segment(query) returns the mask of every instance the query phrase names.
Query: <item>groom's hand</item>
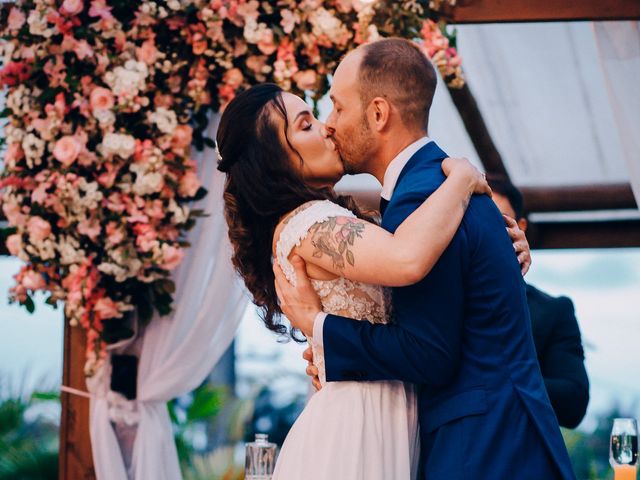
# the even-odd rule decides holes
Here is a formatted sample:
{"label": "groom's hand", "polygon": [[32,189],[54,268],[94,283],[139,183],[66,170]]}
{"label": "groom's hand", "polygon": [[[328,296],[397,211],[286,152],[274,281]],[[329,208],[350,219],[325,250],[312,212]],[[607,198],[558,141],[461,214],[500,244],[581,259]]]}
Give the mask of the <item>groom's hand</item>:
{"label": "groom's hand", "polygon": [[311,347],[308,347],[303,353],[303,358],[308,361],[308,365],[306,369],[306,374],[311,377],[313,386],[318,392],[322,387],[319,378],[319,372],[317,367],[313,363],[313,351]]}
{"label": "groom's hand", "polygon": [[305,262],[300,256],[295,255],[290,259],[295,271],[297,286],[291,285],[277,262],[273,264],[276,291],[280,302],[280,306],[282,311],[294,327],[299,329],[308,338],[312,337],[315,318],[322,310],[320,300],[311,283],[307,275]]}

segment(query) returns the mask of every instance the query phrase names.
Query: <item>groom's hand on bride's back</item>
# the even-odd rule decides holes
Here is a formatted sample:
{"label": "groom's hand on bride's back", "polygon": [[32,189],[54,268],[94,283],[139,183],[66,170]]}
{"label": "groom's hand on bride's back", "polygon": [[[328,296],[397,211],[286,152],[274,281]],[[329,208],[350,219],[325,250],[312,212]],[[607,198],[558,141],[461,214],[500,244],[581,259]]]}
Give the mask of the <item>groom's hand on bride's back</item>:
{"label": "groom's hand on bride's back", "polygon": [[317,368],[313,362],[313,349],[309,346],[303,353],[303,359],[307,360],[308,364],[306,370],[306,374],[312,379],[312,383],[314,387],[318,392],[322,387],[319,378],[319,372]]}

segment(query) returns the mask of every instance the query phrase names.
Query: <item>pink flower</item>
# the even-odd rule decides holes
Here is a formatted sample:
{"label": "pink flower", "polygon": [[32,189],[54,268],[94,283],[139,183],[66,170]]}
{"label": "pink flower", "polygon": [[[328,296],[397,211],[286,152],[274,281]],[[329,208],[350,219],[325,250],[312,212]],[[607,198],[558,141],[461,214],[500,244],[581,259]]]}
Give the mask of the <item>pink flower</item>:
{"label": "pink flower", "polygon": [[181,263],[184,253],[182,249],[178,247],[175,247],[165,243],[162,246],[162,255],[163,259],[161,267],[171,271]]}
{"label": "pink flower", "polygon": [[235,89],[242,85],[243,80],[244,82],[244,77],[241,70],[237,68],[233,68],[227,71],[226,71],[223,77],[223,81],[229,86]]}
{"label": "pink flower", "polygon": [[0,83],[9,86],[14,86],[27,80],[30,75],[30,68],[28,64],[24,62],[8,62],[0,72]]}
{"label": "pink flower", "polygon": [[141,251],[146,252],[150,251],[157,243],[157,239],[158,235],[156,231],[152,226],[148,224],[139,223],[134,226],[134,231],[137,235],[136,240],[136,245]]}
{"label": "pink flower", "polygon": [[20,206],[16,204],[12,203],[3,203],[2,208],[5,215],[10,225],[16,227],[24,225],[27,216],[21,213]]}
{"label": "pink flower", "polygon": [[8,237],[6,241],[6,245],[9,252],[12,256],[17,256],[21,253],[22,249],[22,238],[20,234],[13,234]]}
{"label": "pink flower", "polygon": [[189,171],[184,174],[180,180],[179,190],[180,196],[191,197],[195,196],[201,184],[195,172],[193,171]]}
{"label": "pink flower", "polygon": [[101,319],[106,319],[113,318],[121,316],[116,303],[108,297],[104,297],[99,299],[98,299],[93,308],[94,312],[99,315]]}
{"label": "pink flower", "polygon": [[88,58],[93,57],[94,53],[93,49],[87,41],[83,39],[83,40],[75,42],[73,50],[77,57],[81,60]]}
{"label": "pink flower", "polygon": [[76,160],[82,149],[82,145],[78,141],[75,136],[67,135],[57,141],[53,151],[54,157],[65,166],[68,167]]}
{"label": "pink flower", "polygon": [[257,44],[258,49],[265,55],[270,55],[276,51],[277,45],[275,44],[273,32],[272,30],[267,28],[264,31],[263,35],[261,39]]}
{"label": "pink flower", "polygon": [[190,146],[192,141],[192,128],[187,125],[178,125],[175,129],[172,138],[172,142],[174,147],[179,148],[186,148]]}
{"label": "pink flower", "polygon": [[51,232],[51,225],[47,221],[42,218],[38,216],[33,216],[28,220],[27,225],[27,229],[29,233],[30,241],[33,243],[35,243],[43,240],[49,236]]}
{"label": "pink flower", "polygon": [[40,289],[46,288],[46,282],[41,274],[31,270],[27,270],[29,271],[24,272],[21,283],[24,288],[34,291]]}
{"label": "pink flower", "polygon": [[316,87],[317,80],[316,71],[309,69],[308,70],[300,71],[296,73],[293,77],[296,83],[297,87],[301,90],[311,90]]}
{"label": "pink flower", "polygon": [[108,243],[111,245],[117,245],[123,241],[124,237],[124,233],[122,229],[118,228],[118,223],[112,221],[107,224],[106,229]]}
{"label": "pink flower", "polygon": [[8,28],[11,30],[19,30],[24,24],[26,20],[26,16],[21,10],[13,6],[9,14],[8,21]]}
{"label": "pink flower", "polygon": [[64,0],[61,7],[61,12],[70,15],[77,15],[83,10],[84,6],[84,0]]}
{"label": "pink flower", "polygon": [[98,221],[92,220],[83,220],[78,224],[77,229],[80,234],[88,236],[91,240],[96,241],[99,236],[100,236],[101,232],[101,227]]}
{"label": "pink flower", "polygon": [[91,108],[93,111],[102,110],[107,110],[111,109],[114,105],[114,98],[113,93],[109,89],[102,87],[95,87],[91,92],[89,101],[90,101]]}
{"label": "pink flower", "polygon": [[15,165],[15,163],[24,157],[24,153],[20,142],[15,142],[8,145],[5,154],[4,160],[6,165]]}
{"label": "pink flower", "polygon": [[149,39],[144,42],[141,47],[136,48],[136,54],[139,61],[143,62],[148,65],[151,65],[155,63],[159,57],[159,52],[155,45],[153,39]]}

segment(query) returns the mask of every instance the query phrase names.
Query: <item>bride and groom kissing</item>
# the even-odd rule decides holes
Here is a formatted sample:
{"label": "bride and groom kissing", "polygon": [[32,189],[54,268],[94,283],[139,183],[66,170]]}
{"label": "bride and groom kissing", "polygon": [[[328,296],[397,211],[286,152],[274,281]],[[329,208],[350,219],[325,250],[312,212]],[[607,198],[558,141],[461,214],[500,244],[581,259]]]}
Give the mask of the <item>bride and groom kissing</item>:
{"label": "bride and groom kissing", "polygon": [[[531,262],[525,236],[510,219],[503,219],[492,201],[486,179],[467,160],[450,158],[426,134],[430,107],[436,87],[436,73],[426,56],[410,41],[386,38],[349,52],[335,71],[330,92],[333,109],[325,125],[318,121],[305,101],[270,84],[258,85],[239,94],[224,110],[218,131],[219,169],[226,174],[224,202],[235,267],[259,307],[266,327],[282,335],[289,331],[279,315],[283,312],[295,328],[290,335],[302,333],[310,343],[317,390],[284,441],[273,478],[278,480],[529,479],[574,479],[568,455],[537,364],[522,277]],[[338,195],[332,187],[344,174],[370,173],[382,183],[379,225],[373,215],[360,209],[351,198]]]}

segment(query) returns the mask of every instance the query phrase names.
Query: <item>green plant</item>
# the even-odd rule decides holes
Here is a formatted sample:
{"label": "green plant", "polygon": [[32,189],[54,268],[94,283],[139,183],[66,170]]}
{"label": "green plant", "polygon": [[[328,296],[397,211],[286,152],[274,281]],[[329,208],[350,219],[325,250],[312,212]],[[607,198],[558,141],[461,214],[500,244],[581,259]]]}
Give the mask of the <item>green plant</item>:
{"label": "green plant", "polygon": [[27,394],[24,387],[12,388],[9,382],[0,378],[0,480],[47,480],[57,478],[58,464],[58,424],[46,414],[47,408],[51,413],[59,403],[59,395],[55,392],[38,392]]}

